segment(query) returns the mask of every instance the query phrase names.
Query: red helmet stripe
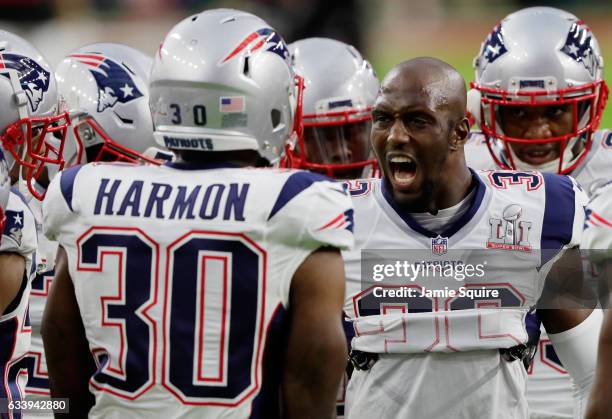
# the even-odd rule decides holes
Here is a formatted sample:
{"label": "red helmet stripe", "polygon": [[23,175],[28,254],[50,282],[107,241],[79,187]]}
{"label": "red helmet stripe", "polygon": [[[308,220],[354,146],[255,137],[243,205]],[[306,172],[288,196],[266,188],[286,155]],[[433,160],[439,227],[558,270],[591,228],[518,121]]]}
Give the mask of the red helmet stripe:
{"label": "red helmet stripe", "polygon": [[254,32],[247,36],[229,55],[221,62],[225,62],[232,58],[238,54],[243,50],[251,43],[260,36],[257,32]]}

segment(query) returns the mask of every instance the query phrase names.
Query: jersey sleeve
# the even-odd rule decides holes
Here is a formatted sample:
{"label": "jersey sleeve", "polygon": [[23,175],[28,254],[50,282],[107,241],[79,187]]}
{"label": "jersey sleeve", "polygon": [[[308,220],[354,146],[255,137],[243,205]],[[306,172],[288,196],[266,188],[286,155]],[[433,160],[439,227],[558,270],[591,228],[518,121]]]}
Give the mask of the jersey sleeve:
{"label": "jersey sleeve", "polygon": [[542,232],[542,241],[541,246],[544,251],[555,251],[563,249],[580,246],[585,218],[585,208],[588,202],[588,197],[580,185],[571,176],[543,173],[545,181],[545,208]]}
{"label": "jersey sleeve", "polygon": [[333,181],[323,176],[307,172],[296,172],[289,177],[280,192],[270,214],[269,219],[271,223],[271,233],[287,245],[312,250],[322,246],[332,246],[344,250],[350,249],[354,243],[353,230],[354,226],[352,202],[344,188],[343,184]]}
{"label": "jersey sleeve", "polygon": [[581,248],[588,250],[595,249],[612,249],[612,183],[608,183],[598,190],[586,209],[586,219],[584,226]]}
{"label": "jersey sleeve", "polygon": [[37,248],[37,237],[36,222],[34,216],[25,199],[17,190],[11,189],[9,200],[6,210],[6,223],[0,244],[0,252],[12,252],[17,253],[23,256],[28,260],[32,259],[33,255]]}
{"label": "jersey sleeve", "polygon": [[61,228],[66,225],[68,220],[75,216],[78,209],[76,205],[78,203],[73,198],[74,184],[79,173],[83,166],[76,166],[63,171],[53,179],[47,191],[42,210],[43,216],[43,232],[48,239],[54,241],[58,241]]}
{"label": "jersey sleeve", "polygon": [[288,307],[291,281],[295,272],[307,257],[319,247],[332,246],[341,249],[349,249],[354,245],[353,226],[353,210],[352,203],[342,184],[321,176],[306,172],[296,172],[289,177],[279,193],[268,218],[269,230],[267,241],[272,241],[279,244],[284,251],[278,253],[278,265],[282,266],[279,287],[284,307]]}

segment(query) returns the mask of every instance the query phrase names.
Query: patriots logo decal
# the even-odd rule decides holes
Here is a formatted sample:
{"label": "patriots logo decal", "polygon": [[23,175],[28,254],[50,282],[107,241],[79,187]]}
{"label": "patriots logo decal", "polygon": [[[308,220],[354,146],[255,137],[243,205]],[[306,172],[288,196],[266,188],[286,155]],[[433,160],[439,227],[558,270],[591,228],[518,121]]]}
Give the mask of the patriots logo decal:
{"label": "patriots logo decal", "polygon": [[3,234],[16,242],[18,246],[21,246],[22,237],[23,233],[22,232],[24,225],[24,211],[14,211],[8,210],[5,212],[6,218],[6,223],[5,228]]}
{"label": "patriots logo decal", "polygon": [[271,28],[262,28],[250,34],[232,51],[220,62],[225,63],[243,51],[247,51],[250,54],[262,48],[264,51],[268,51],[276,54],[279,56],[289,64],[289,50],[284,40]]}
{"label": "patriots logo decal", "polygon": [[504,43],[501,24],[498,24],[488,36],[482,45],[480,55],[479,64],[481,64],[483,71],[488,64],[493,62],[508,51]]}
{"label": "patriots logo decal", "polygon": [[579,21],[572,24],[564,45],[560,50],[562,52],[574,60],[583,64],[591,76],[594,76],[598,65],[598,59],[593,50],[592,43],[592,36],[589,28]]}
{"label": "patriots logo decal", "polygon": [[0,54],[0,71],[5,77],[10,77],[8,73],[2,71],[6,69],[12,69],[17,71],[20,84],[26,95],[31,108],[34,112],[38,109],[39,105],[48,89],[50,81],[50,72],[41,67],[37,62],[28,57],[16,54],[6,53]]}
{"label": "patriots logo decal", "polygon": [[94,77],[98,87],[98,102],[97,111],[102,113],[105,109],[114,107],[118,103],[126,103],[143,96],[125,66],[118,63],[97,53],[87,53],[83,54],[73,54],[68,56],[89,67],[89,70]]}
{"label": "patriots logo decal", "polygon": [[317,229],[316,231],[321,231],[329,229],[345,229],[353,233],[354,223],[354,209],[349,209],[339,215],[328,222],[324,225]]}

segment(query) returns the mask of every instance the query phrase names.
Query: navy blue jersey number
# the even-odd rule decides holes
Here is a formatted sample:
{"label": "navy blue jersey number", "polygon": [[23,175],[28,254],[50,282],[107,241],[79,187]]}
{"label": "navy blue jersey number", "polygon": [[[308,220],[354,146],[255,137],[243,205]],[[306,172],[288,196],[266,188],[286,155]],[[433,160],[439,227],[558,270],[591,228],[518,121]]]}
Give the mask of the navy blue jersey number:
{"label": "navy blue jersey number", "polygon": [[[262,348],[263,298],[265,290],[265,252],[243,234],[235,233],[192,231],[177,239],[164,249],[138,229],[118,229],[95,227],[79,241],[79,265],[76,269],[101,272],[100,280],[117,281],[118,295],[102,296],[102,325],[120,333],[121,347],[93,348],[100,366],[92,381],[96,388],[129,399],[140,397],[155,383],[157,360],[161,358],[161,384],[184,404],[236,406],[259,388],[258,371]],[[108,254],[119,258],[119,272],[104,269],[104,259]],[[158,308],[163,309],[163,319],[153,319],[147,312]],[[161,329],[162,343],[157,337]]]}
{"label": "navy blue jersey number", "polygon": [[[100,367],[94,375],[92,385],[99,389],[115,389],[108,391],[119,396],[136,397],[152,386],[154,370],[154,345],[149,345],[154,339],[155,324],[146,314],[147,306],[151,306],[151,296],[154,262],[155,244],[140,231],[121,230],[119,235],[113,231],[98,230],[79,243],[79,251],[78,270],[100,272],[105,274],[99,276],[99,281],[109,281],[108,288],[117,287],[117,295],[101,296],[102,327],[106,327],[118,334],[119,346],[116,353],[110,353],[104,348],[91,348]],[[119,268],[113,274],[105,265],[105,259],[113,254],[119,261]]]}
{"label": "navy blue jersey number", "polygon": [[[12,318],[8,320],[0,323],[0,399],[4,399],[8,401],[18,402],[22,400],[23,389],[19,385],[19,376],[27,374],[26,358],[10,361],[15,344],[15,340],[19,338],[18,330],[19,323],[17,318]],[[12,412],[12,417],[17,419],[22,417],[20,408]],[[5,415],[0,415],[3,419]]]}

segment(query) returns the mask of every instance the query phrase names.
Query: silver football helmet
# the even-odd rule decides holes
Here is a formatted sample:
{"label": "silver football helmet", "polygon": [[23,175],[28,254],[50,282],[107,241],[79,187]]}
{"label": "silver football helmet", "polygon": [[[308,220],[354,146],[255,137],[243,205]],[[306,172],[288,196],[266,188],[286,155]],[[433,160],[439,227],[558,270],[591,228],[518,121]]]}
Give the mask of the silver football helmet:
{"label": "silver football helmet", "polygon": [[171,29],[156,54],[151,77],[150,100],[156,139],[160,145],[176,150],[217,151],[242,150],[257,150],[262,157],[272,164],[278,160],[289,138],[295,133],[294,116],[299,91],[291,65],[287,46],[282,37],[263,20],[249,13],[228,9],[214,9],[188,17]]}
{"label": "silver football helmet", "polygon": [[[583,22],[570,13],[550,7],[532,7],[510,14],[497,25],[482,44],[479,55],[474,60],[476,76],[470,94],[470,112],[478,121],[483,132],[487,138],[489,149],[496,163],[502,168],[553,171],[569,173],[585,158],[591,145],[593,132],[598,128],[609,91],[603,79],[603,59],[596,37]],[[560,135],[553,134],[545,138],[519,138],[510,136],[503,130],[499,107],[538,107],[551,106],[572,106],[573,120],[568,122],[572,127],[571,132]],[[513,148],[527,143],[532,144],[548,144],[559,148],[558,158],[542,164],[534,165],[521,160]]]}
{"label": "silver football helmet", "polygon": [[289,166],[323,172],[330,176],[346,178],[362,177],[363,169],[369,166],[373,173],[376,166],[369,139],[371,126],[371,109],[379,89],[379,82],[369,62],[352,46],[336,40],[325,38],[309,38],[292,43],[289,47],[295,71],[304,78],[303,109],[303,119],[304,135],[300,138],[296,147],[287,151]]}
{"label": "silver football helmet", "polygon": [[69,140],[65,146],[64,157],[69,166],[88,162],[99,161],[158,162],[148,156],[147,149],[155,145],[149,104],[148,83],[152,63],[152,59],[140,51],[125,45],[110,43],[98,43],[84,46],[66,56],[58,66],[56,72],[60,96],[63,105],[69,110],[72,121]]}
{"label": "silver football helmet", "polygon": [[51,68],[43,56],[30,43],[11,33],[0,30],[0,143],[3,147],[10,168],[17,164],[22,166],[18,172],[20,177],[26,181],[30,193],[38,199],[43,199],[45,190],[35,186],[38,180],[47,175],[47,170],[63,167],[62,153],[70,117],[66,112],[58,113],[58,98],[56,81]]}

